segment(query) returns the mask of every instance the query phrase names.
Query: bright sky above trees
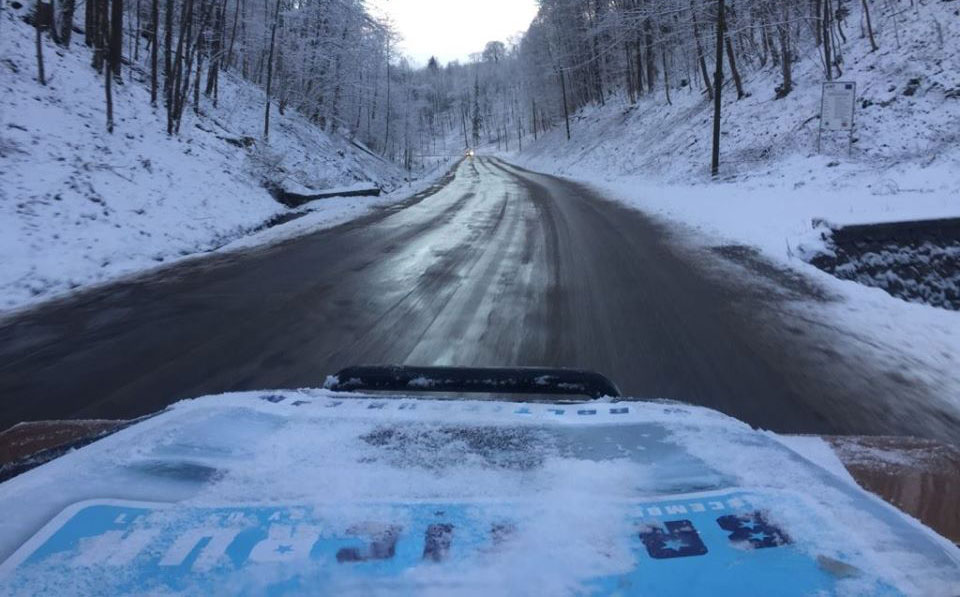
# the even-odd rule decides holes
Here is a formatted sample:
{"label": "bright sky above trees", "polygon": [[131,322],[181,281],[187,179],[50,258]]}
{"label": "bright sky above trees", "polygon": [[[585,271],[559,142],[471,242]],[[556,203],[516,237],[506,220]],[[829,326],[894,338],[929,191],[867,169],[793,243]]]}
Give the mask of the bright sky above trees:
{"label": "bright sky above trees", "polygon": [[375,13],[389,15],[403,39],[402,52],[421,65],[425,65],[431,55],[436,55],[442,64],[454,60],[466,61],[471,53],[480,52],[488,41],[498,40],[506,42],[508,38],[526,29],[536,14],[537,8],[536,0],[372,0],[371,5]]}

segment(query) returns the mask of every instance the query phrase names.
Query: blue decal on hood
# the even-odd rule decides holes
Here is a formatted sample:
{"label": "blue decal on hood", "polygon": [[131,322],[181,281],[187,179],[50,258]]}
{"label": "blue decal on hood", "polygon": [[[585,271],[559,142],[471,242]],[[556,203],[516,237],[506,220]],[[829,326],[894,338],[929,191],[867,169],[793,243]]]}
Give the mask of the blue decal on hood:
{"label": "blue decal on hood", "polygon": [[[531,527],[536,504],[362,504],[349,506],[200,508],[107,501],[80,504],[65,511],[0,567],[0,592],[138,593],[243,594],[284,595],[318,591],[364,593],[376,588],[398,594],[422,593],[424,578],[442,579],[447,593],[457,593],[462,571],[494,560],[499,580],[559,571],[532,569],[524,557],[530,537],[518,548],[518,538]],[[599,569],[592,577],[579,579],[585,594],[719,595],[748,594],[804,595],[835,592],[837,578],[819,567],[815,556],[801,550],[787,531],[773,523],[764,502],[744,493],[728,493],[703,498],[627,504],[621,532],[598,542],[632,556],[615,576]],[[562,565],[550,558],[551,545],[546,542],[535,549],[539,567]],[[460,588],[478,591],[477,576]],[[876,586],[873,594],[897,594],[886,587]],[[511,550],[507,559],[492,558],[506,548]],[[522,574],[512,576],[506,568],[515,568]]]}

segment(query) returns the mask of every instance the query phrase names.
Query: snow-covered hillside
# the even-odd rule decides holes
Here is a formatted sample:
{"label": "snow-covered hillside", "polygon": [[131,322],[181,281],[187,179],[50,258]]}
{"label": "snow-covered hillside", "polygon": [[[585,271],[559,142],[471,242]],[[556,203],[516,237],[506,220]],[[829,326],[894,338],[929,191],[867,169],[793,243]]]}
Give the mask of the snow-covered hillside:
{"label": "snow-covered hillside", "polygon": [[[572,140],[567,143],[562,122],[519,153],[507,154],[507,159],[534,170],[566,176],[596,185],[604,194],[669,223],[713,276],[744,275],[743,264],[717,258],[718,246],[785,271],[796,270],[830,292],[831,300],[822,304],[795,303],[788,308],[849,338],[858,339],[869,364],[903,372],[908,383],[929,385],[948,401],[957,401],[960,390],[960,313],[902,301],[881,290],[838,279],[810,265],[806,259],[825,248],[821,221],[842,225],[960,216],[960,7],[954,2],[929,2],[920,11],[899,9],[897,31],[885,5],[877,4],[880,50],[871,53],[869,42],[851,35],[845,50],[845,79],[858,83],[855,142],[848,156],[846,135],[824,136],[822,155],[816,149],[823,64],[816,51],[802,56],[795,67],[795,89],[786,99],[774,100],[777,73],[764,71],[744,77],[750,97],[738,101],[731,83],[724,96],[721,176],[715,181],[709,176],[712,105],[698,93],[675,92],[669,106],[662,95],[643,98],[633,108],[622,98],[581,110],[572,117]],[[860,3],[850,3],[852,24],[860,19]]]}
{"label": "snow-covered hillside", "polygon": [[821,85],[824,75],[821,55],[811,45],[794,66],[795,90],[784,99],[774,99],[780,73],[772,67],[745,75],[745,87],[750,96],[738,101],[731,82],[724,92],[721,177],[715,184],[709,176],[713,104],[695,90],[673,91],[670,106],[661,91],[630,106],[623,96],[612,98],[605,107],[589,106],[572,117],[572,140],[567,143],[562,123],[510,159],[534,169],[609,184],[628,203],[734,241],[750,243],[787,260],[799,243],[810,243],[813,218],[839,223],[882,221],[960,215],[960,7],[950,2],[931,2],[905,11],[906,4],[874,4],[874,18],[880,49],[872,53],[868,39],[857,37],[855,24],[861,21],[860,2],[846,4],[853,12],[847,21],[855,25],[844,48],[843,80],[857,82],[858,96],[853,150],[848,156],[846,134],[824,134],[822,153],[817,153]]}
{"label": "snow-covered hillside", "polygon": [[[105,131],[103,79],[90,68],[90,53],[79,38],[68,52],[44,39],[47,86],[37,83],[33,31],[8,6],[0,18],[0,255],[0,310],[22,306],[74,289],[165,263],[187,255],[214,249],[255,230],[287,210],[265,191],[264,182],[323,190],[370,181],[389,191],[403,184],[403,172],[395,166],[341,137],[327,134],[290,109],[280,116],[274,107],[269,145],[262,143],[264,96],[259,89],[226,73],[220,83],[219,109],[204,98],[201,117],[188,110],[179,136],[167,137],[164,109],[151,108],[143,71],[124,69],[124,84],[114,86],[116,129],[112,135]],[[320,207],[329,217],[311,218],[314,227],[363,213],[370,205],[386,199],[325,200]]]}

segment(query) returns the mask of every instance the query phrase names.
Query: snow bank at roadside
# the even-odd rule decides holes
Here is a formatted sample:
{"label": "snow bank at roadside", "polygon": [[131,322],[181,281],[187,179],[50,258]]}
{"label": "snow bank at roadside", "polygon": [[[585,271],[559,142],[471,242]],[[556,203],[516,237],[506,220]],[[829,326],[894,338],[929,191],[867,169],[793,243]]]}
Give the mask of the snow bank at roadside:
{"label": "snow bank at roadside", "polygon": [[[842,224],[883,219],[883,214],[893,213],[904,219],[956,216],[960,210],[957,195],[926,193],[912,195],[907,203],[902,196],[881,196],[811,187],[793,190],[752,180],[737,184],[687,185],[655,183],[640,177],[607,178],[580,171],[574,179],[597,189],[601,195],[624,203],[671,225],[675,234],[704,258],[699,260],[709,275],[758,275],[703,250],[726,245],[749,245],[758,249],[778,267],[796,270],[826,290],[832,299],[825,302],[793,301],[788,307],[794,315],[809,324],[832,330],[857,347],[858,354],[843,354],[846,360],[860,361],[871,370],[897,372],[899,382],[912,387],[927,386],[938,399],[939,407],[960,422],[960,313],[894,298],[883,290],[836,278],[806,262],[801,255],[819,245],[821,232],[810,225],[814,215]],[[542,169],[556,174],[558,169]]]}
{"label": "snow bank at roadside", "polygon": [[[281,116],[274,109],[269,146],[260,142],[264,95],[258,89],[226,74],[221,81],[218,109],[204,98],[200,117],[187,110],[179,137],[167,137],[164,109],[150,107],[146,73],[124,69],[124,83],[114,87],[116,129],[113,135],[106,133],[102,81],[89,66],[89,51],[78,38],[68,52],[45,40],[44,49],[48,85],[37,83],[33,30],[6,10],[0,18],[0,252],[0,311],[27,306],[82,287],[105,282],[223,246],[245,236],[288,210],[271,198],[263,183],[291,184],[317,191],[375,184],[391,192],[404,182],[400,169],[340,137],[326,134],[291,110]],[[311,219],[299,221],[297,231],[334,223],[365,212],[374,203],[366,198],[328,200]]]}

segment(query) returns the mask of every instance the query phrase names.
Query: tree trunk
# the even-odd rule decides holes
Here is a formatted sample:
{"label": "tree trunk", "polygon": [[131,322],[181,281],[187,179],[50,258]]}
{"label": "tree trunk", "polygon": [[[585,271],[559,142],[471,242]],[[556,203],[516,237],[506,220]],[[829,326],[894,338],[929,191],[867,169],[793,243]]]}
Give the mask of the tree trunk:
{"label": "tree trunk", "polygon": [[706,65],[704,52],[694,5],[692,0],[691,1],[691,11],[693,22],[693,28],[696,45],[697,57],[702,77],[706,88],[708,99],[713,100],[714,93]]}
{"label": "tree trunk", "polygon": [[38,66],[38,81],[41,85],[46,86],[46,80],[42,47],[42,34],[48,21],[48,16],[52,9],[51,5],[43,3],[42,1],[38,0],[35,6],[33,17],[36,35],[35,36],[36,54]]}
{"label": "tree trunk", "polygon": [[329,126],[331,132],[335,132],[339,126],[340,116],[340,106],[342,91],[342,59],[343,49],[347,45],[348,30],[345,25],[342,30],[340,41],[340,49],[336,52],[334,75],[335,86],[333,95],[331,115]]}
{"label": "tree trunk", "polygon": [[731,75],[734,81],[738,96],[738,100],[745,97],[742,81],[736,63],[734,51],[729,35],[725,35],[725,43],[728,60],[731,70]]}
{"label": "tree trunk", "polygon": [[87,36],[93,39],[93,47],[92,62],[93,66],[98,73],[103,73],[104,64],[107,60],[109,33],[109,0],[88,0],[88,4],[95,4],[92,14],[93,20],[92,28],[87,30]]}
{"label": "tree trunk", "polygon": [[264,140],[267,141],[269,137],[270,116],[273,68],[273,60],[275,47],[277,24],[278,24],[281,0],[277,0],[273,24],[271,30],[271,36],[267,68],[266,95],[266,102],[264,122]]}
{"label": "tree trunk", "polygon": [[91,48],[95,48],[96,44],[96,34],[98,22],[97,12],[98,4],[98,0],[86,0],[85,4],[84,19],[85,45]]}
{"label": "tree trunk", "polygon": [[[200,111],[200,87],[202,79],[202,69],[204,53],[199,47],[197,53],[197,63],[195,73],[193,88],[193,108],[195,114],[199,115]],[[198,45],[199,43],[199,37],[198,39]]]}
{"label": "tree trunk", "polygon": [[105,71],[105,86],[106,108],[106,126],[108,133],[112,134],[114,130],[113,99],[112,94],[113,69],[108,64],[108,67]]}
{"label": "tree trunk", "polygon": [[73,30],[75,10],[76,5],[75,0],[64,0],[62,7],[62,25],[60,37],[61,42],[64,47],[69,48],[71,43]]}
{"label": "tree trunk", "polygon": [[210,62],[205,90],[204,93],[207,97],[211,97],[216,88],[222,49],[222,31],[226,1],[222,6],[218,6],[215,10],[214,35],[210,50]]}
{"label": "tree trunk", "polygon": [[62,43],[58,29],[56,25],[56,17],[55,19],[56,11],[55,0],[49,0],[49,12],[47,16],[47,20],[44,28],[48,31],[52,41],[58,45],[62,45]]}
{"label": "tree trunk", "polygon": [[159,17],[159,0],[151,0],[151,34],[150,32],[151,48],[150,62],[151,68],[151,105],[156,107],[158,92],[158,39]]}
{"label": "tree trunk", "polygon": [[571,138],[569,116],[567,101],[566,85],[564,72],[563,68],[560,68],[560,77],[562,92],[562,97],[566,130],[566,135],[568,142]]}
{"label": "tree trunk", "polygon": [[713,133],[711,173],[714,178],[719,174],[721,123],[723,76],[723,60],[724,44],[723,40],[725,29],[724,19],[725,7],[725,0],[718,0],[716,46],[716,60]]}
{"label": "tree trunk", "polygon": [[811,0],[811,9],[814,19],[814,25],[813,27],[815,38],[816,47],[820,47],[823,42],[823,34],[822,36],[823,28],[822,22],[823,6],[823,0]]}
{"label": "tree trunk", "polygon": [[237,33],[239,17],[241,10],[241,4],[243,0],[237,0],[237,5],[235,8],[235,13],[232,27],[231,36],[227,53],[225,65],[225,69],[230,69],[232,65],[233,51]]}
{"label": "tree trunk", "polygon": [[[185,0],[182,6],[180,22],[180,33],[178,39],[176,51],[170,71],[169,80],[169,85],[167,89],[167,130],[169,136],[175,132],[179,112],[178,107],[180,92],[184,47],[185,40],[188,34],[193,12],[193,0]],[[170,4],[174,0],[168,0]]]}
{"label": "tree trunk", "polygon": [[141,32],[141,0],[137,0],[136,5],[136,22],[135,35],[134,58],[135,61],[139,62],[139,51]]}
{"label": "tree trunk", "polygon": [[[605,95],[603,87],[603,57],[600,47],[600,35],[596,33],[592,35],[593,67],[593,72],[595,91],[600,102],[601,106],[605,105]],[[594,8],[595,18],[599,20],[603,6],[600,0],[594,0]]]}
{"label": "tree trunk", "polygon": [[635,49],[636,53],[635,57],[636,79],[636,87],[638,98],[644,95],[645,91],[644,81],[645,61],[643,54],[643,40],[640,29],[638,26],[635,36]]}
{"label": "tree trunk", "polygon": [[517,121],[518,143],[518,152],[522,152],[522,121],[518,116]]}
{"label": "tree trunk", "polygon": [[[175,125],[174,132],[179,133],[182,120],[182,116],[189,94],[194,57],[198,56],[198,62],[202,65],[202,57],[199,57],[200,48],[208,23],[214,0],[201,0],[201,16],[198,22],[197,35],[193,37],[193,21],[192,14],[188,20],[185,37],[186,41],[186,53],[185,65],[182,71],[184,78],[181,86],[177,86]],[[199,94],[199,79],[201,71],[197,70],[197,77],[194,81],[195,94]]]}
{"label": "tree trunk", "polygon": [[[784,19],[784,23],[777,25],[777,35],[780,39],[780,68],[783,75],[783,82],[777,90],[777,99],[781,99],[787,97],[793,89],[793,57],[790,51],[790,27]],[[784,8],[784,12],[789,9]]]}
{"label": "tree trunk", "polygon": [[[771,34],[770,29],[769,21],[765,21],[764,28],[764,34],[771,58],[773,66],[776,67],[781,66],[780,62],[781,60],[781,55],[778,51]],[[787,27],[787,33],[789,33],[789,26],[785,24],[781,25],[777,25],[776,28],[779,34],[781,27]],[[783,9],[786,17],[788,9],[788,8]]]}
{"label": "tree trunk", "polygon": [[822,42],[825,67],[825,72],[827,81],[833,81],[833,68],[832,45],[830,42],[830,4],[829,0],[822,0],[822,9],[823,11],[821,20],[822,26]]}
{"label": "tree trunk", "polygon": [[651,20],[648,17],[645,21],[645,51],[646,69],[647,89],[648,93],[652,93],[655,87],[656,73],[654,50],[653,36]]}
{"label": "tree trunk", "polygon": [[536,142],[538,139],[537,113],[536,105],[536,101],[534,98],[532,101],[532,127],[535,140]]}
{"label": "tree trunk", "polygon": [[784,7],[784,22],[777,25],[778,36],[781,48],[781,64],[783,81],[780,87],[777,91],[777,100],[785,97],[791,93],[793,87],[792,80],[792,54],[790,44],[790,34],[789,25],[786,20],[789,8]]}
{"label": "tree trunk", "polygon": [[388,36],[386,47],[386,52],[385,56],[386,60],[386,105],[385,120],[386,122],[384,140],[384,151],[386,151],[389,145],[391,118],[392,113],[391,98],[391,87],[390,40]]}
{"label": "tree trunk", "polygon": [[123,0],[111,0],[110,34],[109,43],[109,58],[110,66],[117,83],[121,82],[122,53],[123,33]]}
{"label": "tree trunk", "polygon": [[174,0],[165,0],[165,18],[164,59],[164,90],[168,107],[172,96],[172,67],[173,19]]}
{"label": "tree trunk", "polygon": [[868,35],[871,45],[872,51],[878,51],[878,45],[877,45],[872,27],[871,18],[868,4],[866,0],[861,0],[863,9],[864,16],[866,21],[866,26]]}
{"label": "tree trunk", "polygon": [[667,56],[666,48],[661,43],[661,53],[663,69],[663,74],[665,95],[667,104],[672,105],[669,86],[670,84],[669,80]]}

